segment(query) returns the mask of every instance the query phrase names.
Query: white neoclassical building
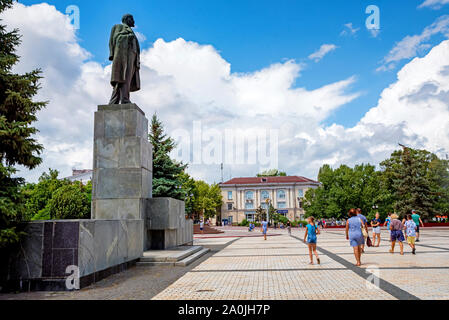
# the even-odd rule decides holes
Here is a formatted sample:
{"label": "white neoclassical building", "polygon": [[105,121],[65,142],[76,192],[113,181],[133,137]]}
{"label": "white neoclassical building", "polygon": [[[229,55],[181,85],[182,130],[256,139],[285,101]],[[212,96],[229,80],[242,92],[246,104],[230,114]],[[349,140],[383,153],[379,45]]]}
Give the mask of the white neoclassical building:
{"label": "white neoclassical building", "polygon": [[321,183],[304,177],[296,176],[287,176],[285,177],[263,177],[235,178],[220,184],[223,200],[223,204],[221,212],[221,219],[225,220],[229,223],[239,223],[246,219],[250,221],[254,221],[256,209],[260,206],[265,209],[269,206],[266,200],[269,199],[276,210],[281,214],[285,216],[292,221],[296,220],[300,220],[304,219],[303,200],[304,196],[307,190],[311,188],[317,188]]}

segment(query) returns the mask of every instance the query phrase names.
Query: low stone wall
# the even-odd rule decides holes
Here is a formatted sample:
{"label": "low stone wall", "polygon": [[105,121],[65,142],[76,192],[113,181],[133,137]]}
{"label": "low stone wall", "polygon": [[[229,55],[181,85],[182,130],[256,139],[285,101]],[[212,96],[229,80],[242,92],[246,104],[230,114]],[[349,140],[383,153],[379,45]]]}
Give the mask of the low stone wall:
{"label": "low stone wall", "polygon": [[67,267],[74,266],[79,270],[79,286],[83,288],[108,276],[126,269],[142,256],[143,248],[144,220],[66,220],[62,221],[43,221],[26,223],[25,231],[27,235],[21,243],[15,255],[11,256],[3,273],[3,281],[2,286],[4,290],[39,291],[52,291],[67,290],[66,279],[70,274],[66,273]]}
{"label": "low stone wall", "polygon": [[164,250],[183,245],[193,245],[193,220],[185,218],[185,202],[171,198],[153,198],[147,200],[146,225],[146,250]]}

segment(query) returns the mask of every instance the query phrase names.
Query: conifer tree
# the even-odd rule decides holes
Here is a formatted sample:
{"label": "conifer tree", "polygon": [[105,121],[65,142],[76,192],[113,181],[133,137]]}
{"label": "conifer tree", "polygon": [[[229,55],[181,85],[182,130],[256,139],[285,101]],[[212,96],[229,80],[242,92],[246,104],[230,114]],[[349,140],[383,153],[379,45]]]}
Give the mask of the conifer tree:
{"label": "conifer tree", "polygon": [[395,211],[402,217],[414,210],[424,217],[432,217],[435,213],[435,206],[436,196],[435,189],[437,186],[433,183],[431,178],[432,172],[430,164],[435,155],[425,150],[417,150],[409,148],[404,148],[403,150],[395,151],[390,158],[381,163],[384,170],[384,174],[389,178],[392,191]]}
{"label": "conifer tree", "polygon": [[151,121],[151,125],[149,139],[153,146],[153,197],[169,197],[181,200],[185,200],[185,193],[182,189],[183,182],[180,176],[188,166],[171,159],[169,154],[174,149],[176,145],[173,139],[165,134],[163,126],[156,114],[154,114]]}
{"label": "conifer tree", "polygon": [[[12,178],[17,171],[13,166],[20,165],[32,169],[38,166],[42,161],[39,156],[43,148],[33,137],[38,130],[31,125],[37,120],[36,113],[45,106],[46,102],[36,102],[32,100],[39,90],[39,81],[41,77],[41,70],[36,70],[23,74],[16,74],[12,72],[13,66],[17,64],[19,60],[16,49],[20,43],[19,30],[8,31],[6,26],[2,24],[0,19],[0,248],[4,247],[19,240],[19,233],[16,228],[18,223],[24,219],[24,208],[22,198],[18,188],[25,182],[20,178]],[[12,7],[14,0],[0,0],[0,13]]]}

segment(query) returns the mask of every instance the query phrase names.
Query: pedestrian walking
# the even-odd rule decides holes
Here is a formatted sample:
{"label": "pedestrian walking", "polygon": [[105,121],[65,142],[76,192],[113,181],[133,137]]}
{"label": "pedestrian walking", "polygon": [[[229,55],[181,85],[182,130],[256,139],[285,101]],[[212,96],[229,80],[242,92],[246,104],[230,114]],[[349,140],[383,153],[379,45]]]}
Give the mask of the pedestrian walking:
{"label": "pedestrian walking", "polygon": [[424,225],[418,213],[414,210],[412,210],[412,218],[415,223],[417,227],[416,234],[416,242],[419,242],[420,232],[420,226],[424,227]]}
{"label": "pedestrian walking", "polygon": [[403,243],[404,239],[403,230],[404,226],[403,225],[399,219],[399,216],[396,214],[392,214],[391,217],[390,229],[391,231],[391,246],[390,253],[394,253],[395,246],[396,242],[399,242],[400,250],[402,256],[403,254]]}
{"label": "pedestrian walking", "polygon": [[364,238],[364,241],[361,247],[361,253],[364,253],[365,243],[369,235],[368,232],[367,218],[362,214],[362,210],[359,208],[356,210],[357,216],[362,222],[362,234]]}
{"label": "pedestrian walking", "polygon": [[363,221],[357,216],[357,212],[354,208],[349,211],[349,218],[346,223],[346,239],[350,241],[350,244],[353,249],[356,262],[356,266],[361,266],[361,262],[362,246],[364,245],[365,239],[363,235],[362,230],[364,227]]}
{"label": "pedestrian walking", "polygon": [[[373,228],[373,245],[374,247],[378,247],[380,246],[381,238],[381,224],[382,222],[380,218],[380,214],[377,212],[374,219],[371,221],[371,225]],[[377,239],[377,246],[376,243],[376,237]]]}
{"label": "pedestrian walking", "polygon": [[384,226],[384,227],[386,226],[388,230],[389,234],[389,240],[391,243],[391,229],[390,231],[391,215],[393,214],[389,213],[388,214],[388,215],[385,221]]}
{"label": "pedestrian walking", "polygon": [[407,242],[412,249],[412,253],[416,255],[416,250],[415,241],[417,233],[417,228],[418,228],[412,217],[412,215],[407,215],[407,220],[404,227],[406,232],[407,238]]}
{"label": "pedestrian walking", "polygon": [[202,235],[204,231],[204,222],[202,219],[200,222],[200,231]]}
{"label": "pedestrian walking", "polygon": [[264,236],[264,240],[266,241],[267,239],[268,223],[268,222],[264,220],[263,222],[262,220],[261,226],[261,230]]}
{"label": "pedestrian walking", "polygon": [[288,220],[287,225],[288,234],[291,236],[291,228],[292,226],[290,220],[289,222]]}
{"label": "pedestrian walking", "polygon": [[307,220],[308,224],[306,227],[306,231],[304,236],[304,240],[308,245],[309,250],[310,264],[312,265],[314,264],[313,259],[313,253],[316,257],[317,263],[320,264],[320,259],[319,257],[316,249],[317,245],[317,235],[320,234],[320,231],[315,224],[315,220],[314,217],[308,217]]}

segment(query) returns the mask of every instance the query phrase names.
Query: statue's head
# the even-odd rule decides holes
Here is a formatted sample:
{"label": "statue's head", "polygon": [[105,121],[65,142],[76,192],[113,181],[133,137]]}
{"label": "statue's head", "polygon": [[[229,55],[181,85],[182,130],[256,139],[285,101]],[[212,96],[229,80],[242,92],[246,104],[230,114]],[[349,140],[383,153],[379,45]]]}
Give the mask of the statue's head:
{"label": "statue's head", "polygon": [[133,16],[130,14],[125,14],[122,19],[122,23],[128,25],[130,27],[135,27],[135,22]]}

